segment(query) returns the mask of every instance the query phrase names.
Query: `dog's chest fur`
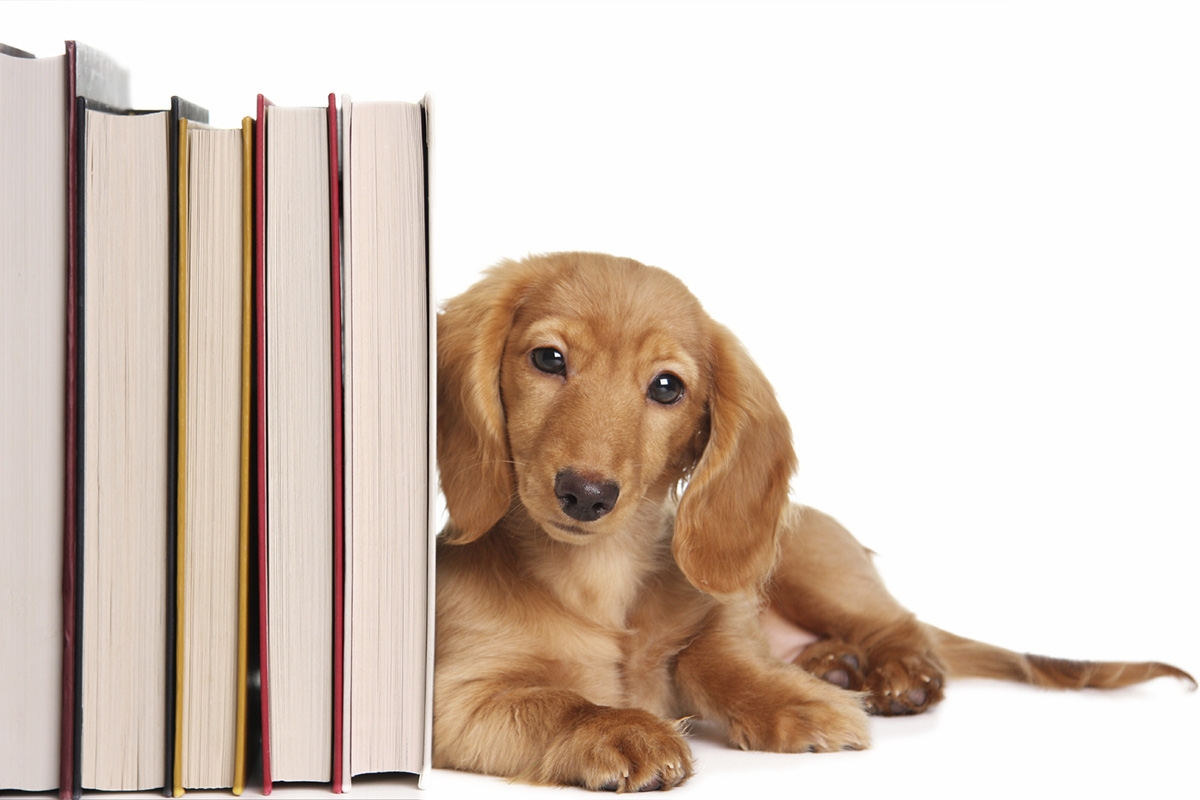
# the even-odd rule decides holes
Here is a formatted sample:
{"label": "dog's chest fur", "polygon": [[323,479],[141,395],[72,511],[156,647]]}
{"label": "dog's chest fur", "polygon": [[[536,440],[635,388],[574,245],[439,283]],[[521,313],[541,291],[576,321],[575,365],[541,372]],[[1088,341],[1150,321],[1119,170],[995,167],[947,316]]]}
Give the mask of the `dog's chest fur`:
{"label": "dog's chest fur", "polygon": [[540,583],[552,602],[540,606],[536,618],[516,610],[508,623],[525,630],[527,636],[513,636],[514,649],[553,661],[582,695],[600,705],[641,707],[666,717],[680,715],[672,678],[675,657],[695,636],[716,604],[691,586],[675,564],[670,552],[671,515],[648,503],[648,510],[627,529],[605,539],[580,546],[553,541],[535,529],[517,525],[509,529],[520,580]]}

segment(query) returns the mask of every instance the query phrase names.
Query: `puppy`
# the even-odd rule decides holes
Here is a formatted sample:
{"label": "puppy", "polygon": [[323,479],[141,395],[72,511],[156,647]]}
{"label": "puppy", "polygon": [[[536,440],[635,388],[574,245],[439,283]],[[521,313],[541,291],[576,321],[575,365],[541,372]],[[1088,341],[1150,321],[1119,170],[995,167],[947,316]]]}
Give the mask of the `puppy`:
{"label": "puppy", "polygon": [[[677,278],[637,262],[596,254],[564,253],[502,263],[464,294],[448,302],[438,319],[438,463],[450,517],[438,547],[433,765],[556,784],[622,791],[673,788],[693,774],[684,721],[708,719],[738,748],[786,752],[819,752],[868,747],[868,714],[918,714],[940,701],[947,677],[991,677],[1062,688],[1125,686],[1160,676],[1192,677],[1170,665],[1078,662],[1022,655],[945,633],[919,621],[888,594],[865,549],[831,517],[788,502],[788,484],[795,465],[789,425],[766,378],[728,331],[711,319]],[[794,637],[771,652],[766,629]]]}

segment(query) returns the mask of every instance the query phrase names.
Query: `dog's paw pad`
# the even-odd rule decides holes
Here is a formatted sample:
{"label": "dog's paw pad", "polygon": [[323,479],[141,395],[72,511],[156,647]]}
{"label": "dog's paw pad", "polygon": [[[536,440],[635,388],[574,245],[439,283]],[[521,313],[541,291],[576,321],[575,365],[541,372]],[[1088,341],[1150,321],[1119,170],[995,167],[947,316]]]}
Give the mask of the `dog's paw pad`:
{"label": "dog's paw pad", "polygon": [[827,682],[844,689],[852,689],[861,683],[861,675],[858,668],[858,660],[851,654],[847,654],[840,659],[836,659],[831,655],[826,657],[829,663],[820,665],[828,669],[818,676]]}
{"label": "dog's paw pad", "polygon": [[864,661],[862,654],[854,647],[848,643],[835,640],[821,640],[806,648],[797,659],[795,663],[809,673],[840,688],[857,691],[863,687],[863,677],[862,668]]}
{"label": "dog's paw pad", "polygon": [[910,654],[875,661],[865,680],[867,692],[866,707],[870,713],[882,716],[901,716],[922,713],[942,699],[943,678],[940,670],[928,660],[918,655]]}

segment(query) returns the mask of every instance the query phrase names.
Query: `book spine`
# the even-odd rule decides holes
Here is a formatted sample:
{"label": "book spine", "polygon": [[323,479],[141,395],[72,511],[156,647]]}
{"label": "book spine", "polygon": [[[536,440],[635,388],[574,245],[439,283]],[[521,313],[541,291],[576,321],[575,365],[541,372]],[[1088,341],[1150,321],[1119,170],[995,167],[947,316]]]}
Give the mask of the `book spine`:
{"label": "book spine", "polygon": [[343,793],[343,742],[344,720],[343,686],[344,652],[344,500],[342,319],[339,196],[338,119],[335,94],[328,96],[327,125],[329,144],[331,335],[331,351],[333,466],[333,537],[332,550],[333,572],[333,685],[332,790],[336,793]]}
{"label": "book spine", "polygon": [[269,103],[259,94],[256,111],[254,168],[255,180],[255,287],[256,329],[255,333],[257,410],[257,448],[258,546],[260,685],[263,794],[270,795],[272,788],[270,720],[269,707],[270,690],[267,568],[267,514],[266,387],[266,330],[265,221],[266,109]]}
{"label": "book spine", "polygon": [[[186,391],[188,376],[187,352],[188,338],[187,182],[188,178],[187,121],[185,117],[169,128],[175,173],[171,194],[174,206],[171,219],[176,228],[170,297],[172,301],[170,351],[172,360],[170,401],[177,410],[167,416],[174,427],[173,443],[176,457],[169,462],[174,466],[175,481],[168,489],[168,519],[176,525],[168,528],[168,542],[175,541],[175,548],[168,547],[168,571],[174,554],[175,574],[168,573],[168,598],[174,597],[175,618],[174,637],[169,626],[167,641],[167,696],[164,796],[183,795],[182,757],[183,695],[184,684],[186,517],[187,413]],[[171,668],[173,658],[176,669]]]}
{"label": "book spine", "polygon": [[166,494],[167,500],[166,596],[165,685],[165,733],[163,795],[167,797],[182,794],[179,735],[182,724],[181,652],[183,643],[180,621],[182,606],[183,475],[186,456],[184,441],[184,372],[186,368],[186,334],[182,315],[186,313],[186,288],[184,284],[186,263],[183,241],[186,225],[186,120],[208,122],[208,111],[178,97],[172,97],[168,131],[168,218],[169,296],[168,329],[168,420],[167,445],[168,461]]}
{"label": "book spine", "polygon": [[247,742],[249,658],[250,597],[251,527],[250,517],[253,474],[252,458],[253,414],[252,405],[254,321],[254,122],[248,116],[242,123],[243,184],[242,189],[243,228],[242,249],[243,268],[242,303],[241,423],[240,453],[238,620],[236,722],[235,738],[233,794],[242,795],[245,784]]}
{"label": "book spine", "polygon": [[79,395],[83,385],[83,352],[80,341],[83,319],[81,272],[83,235],[80,229],[82,219],[83,189],[78,167],[82,161],[86,100],[75,97],[74,42],[68,42],[69,125],[68,164],[68,242],[67,391],[66,445],[67,449],[63,587],[64,641],[60,775],[60,797],[78,799],[81,795],[81,762],[82,650],[80,644],[82,633],[82,528],[82,450],[83,405]]}

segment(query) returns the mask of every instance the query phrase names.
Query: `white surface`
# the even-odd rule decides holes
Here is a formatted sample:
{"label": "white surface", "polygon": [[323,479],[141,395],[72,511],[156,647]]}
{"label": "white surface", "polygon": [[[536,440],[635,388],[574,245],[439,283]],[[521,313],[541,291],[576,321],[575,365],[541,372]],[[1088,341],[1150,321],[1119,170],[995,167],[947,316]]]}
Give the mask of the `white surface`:
{"label": "white surface", "polygon": [[[669,796],[677,799],[833,797],[944,798],[1070,797],[1115,798],[1191,795],[1199,731],[1194,695],[1185,694],[1174,682],[1160,681],[1142,688],[1112,693],[1050,693],[1015,686],[969,681],[952,685],[947,702],[923,717],[872,720],[873,749],[855,753],[788,755],[745,752],[729,749],[702,729],[692,736],[697,774]],[[434,769],[422,790],[416,788],[415,779],[356,779],[350,797],[377,798],[461,799],[489,798],[570,799],[596,796],[582,789],[534,787],[491,777]],[[272,798],[329,797],[322,787],[276,785]],[[191,793],[187,796],[214,796],[218,793]],[[252,787],[243,797],[258,796]]]}
{"label": "white surface", "polygon": [[[451,297],[499,258],[557,249],[604,249],[669,268],[688,282],[714,315],[736,330],[774,382],[792,421],[801,461],[796,496],[837,516],[881,555],[880,566],[894,593],[928,620],[960,633],[1027,650],[1080,658],[1161,659],[1199,672],[1200,551],[1200,112],[1200,8],[1188,3],[1049,2],[706,4],[208,4],[202,18],[181,23],[186,4],[6,3],[4,41],[44,55],[71,36],[108,50],[132,70],[135,103],[163,107],[172,92],[210,107],[214,124],[236,125],[261,90],[278,103],[321,105],[330,90],[363,99],[438,99],[438,294]],[[799,795],[986,797],[1018,794],[1117,797],[1194,790],[1194,758],[1200,750],[1200,696],[1161,682],[1121,694],[1054,695],[988,683],[951,684],[946,703],[928,718],[875,722],[875,749],[859,754],[784,757],[736,753],[697,739],[698,775],[678,792],[684,797]],[[532,790],[495,779],[434,772],[422,797],[576,796],[574,790]],[[397,785],[355,780],[355,795],[391,796]]]}

